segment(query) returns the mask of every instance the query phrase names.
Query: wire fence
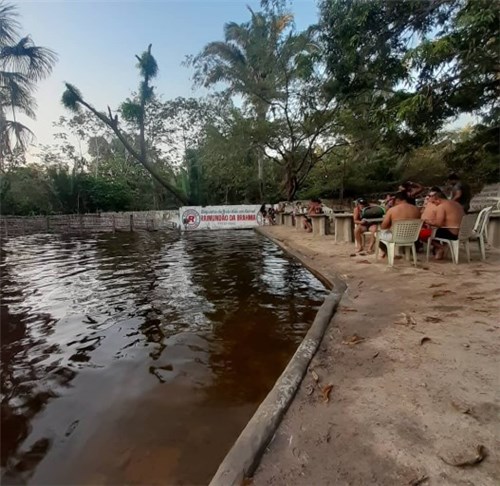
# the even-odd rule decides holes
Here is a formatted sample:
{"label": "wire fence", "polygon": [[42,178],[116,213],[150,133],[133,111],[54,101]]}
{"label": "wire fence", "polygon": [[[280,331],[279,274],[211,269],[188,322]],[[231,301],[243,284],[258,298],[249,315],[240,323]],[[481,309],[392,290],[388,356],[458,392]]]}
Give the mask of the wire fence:
{"label": "wire fence", "polygon": [[178,229],[178,210],[166,210],[164,211],[120,212],[115,212],[91,214],[68,214],[41,216],[29,216],[25,217],[13,216],[0,216],[0,236],[6,237],[40,233],[63,233],[68,234],[114,232],[173,230]]}

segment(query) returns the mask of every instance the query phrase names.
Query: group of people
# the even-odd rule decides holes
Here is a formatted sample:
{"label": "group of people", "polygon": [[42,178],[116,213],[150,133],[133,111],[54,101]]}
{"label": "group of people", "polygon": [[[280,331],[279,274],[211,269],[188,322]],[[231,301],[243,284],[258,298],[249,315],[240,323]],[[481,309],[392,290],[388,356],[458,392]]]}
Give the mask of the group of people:
{"label": "group of people", "polygon": [[265,222],[266,220],[269,225],[275,225],[276,223],[276,212],[273,205],[269,205],[269,207],[266,206],[266,204],[262,204],[260,208],[259,212],[261,215],[264,222]]}
{"label": "group of people", "polygon": [[[409,181],[399,186],[397,193],[388,194],[381,205],[370,203],[364,198],[358,199],[354,210],[355,236],[358,253],[364,252],[363,233],[371,232],[367,250],[369,253],[373,252],[375,243],[375,234],[380,223],[380,239],[391,242],[392,236],[391,227],[397,220],[418,219],[423,220],[423,226],[419,238],[420,243],[427,241],[435,227],[436,231],[435,237],[451,240],[457,240],[462,219],[469,209],[470,199],[470,191],[467,185],[461,181],[456,174],[451,174],[448,178],[449,198],[443,189],[437,186],[430,188],[425,197],[421,206],[417,206],[417,198],[422,195],[426,189],[422,185]],[[445,246],[433,240],[434,254],[436,259],[443,259],[445,250]],[[384,245],[380,245],[384,257]]]}

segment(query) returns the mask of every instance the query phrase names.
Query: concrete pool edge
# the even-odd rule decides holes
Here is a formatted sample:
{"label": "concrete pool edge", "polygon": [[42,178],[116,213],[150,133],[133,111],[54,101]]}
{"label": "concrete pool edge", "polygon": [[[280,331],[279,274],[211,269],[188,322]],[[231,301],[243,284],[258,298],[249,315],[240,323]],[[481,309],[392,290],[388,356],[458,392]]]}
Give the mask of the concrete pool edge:
{"label": "concrete pool edge", "polygon": [[347,287],[346,283],[336,275],[321,271],[314,266],[312,259],[291,248],[282,241],[268,234],[264,228],[256,228],[257,232],[270,240],[298,261],[325,284],[331,290],[318,311],[314,320],[306,335],[275,384],[249,421],[227,454],[210,482],[210,486],[225,486],[240,485],[244,478],[252,475],[293,399],[322,340],[326,330],[342,298]]}

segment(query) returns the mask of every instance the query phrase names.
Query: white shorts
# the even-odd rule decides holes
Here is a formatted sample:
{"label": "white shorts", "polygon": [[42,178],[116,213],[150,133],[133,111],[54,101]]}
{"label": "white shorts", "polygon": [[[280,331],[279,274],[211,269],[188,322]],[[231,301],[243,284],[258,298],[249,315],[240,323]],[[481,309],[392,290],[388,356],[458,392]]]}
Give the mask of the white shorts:
{"label": "white shorts", "polygon": [[380,233],[379,238],[382,240],[389,242],[391,242],[393,236],[391,231],[389,230],[381,230]]}

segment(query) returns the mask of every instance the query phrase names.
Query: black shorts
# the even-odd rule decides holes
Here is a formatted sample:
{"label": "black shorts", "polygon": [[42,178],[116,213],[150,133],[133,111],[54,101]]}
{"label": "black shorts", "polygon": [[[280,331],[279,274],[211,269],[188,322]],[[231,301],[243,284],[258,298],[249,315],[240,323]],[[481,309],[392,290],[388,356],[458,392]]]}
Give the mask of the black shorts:
{"label": "black shorts", "polygon": [[364,220],[366,221],[362,223],[359,225],[363,228],[365,228],[364,231],[369,231],[370,227],[375,226],[380,223],[376,222],[371,222],[368,220]]}
{"label": "black shorts", "polygon": [[456,240],[458,239],[458,235],[454,234],[447,228],[438,228],[435,234],[435,237],[450,240]]}

